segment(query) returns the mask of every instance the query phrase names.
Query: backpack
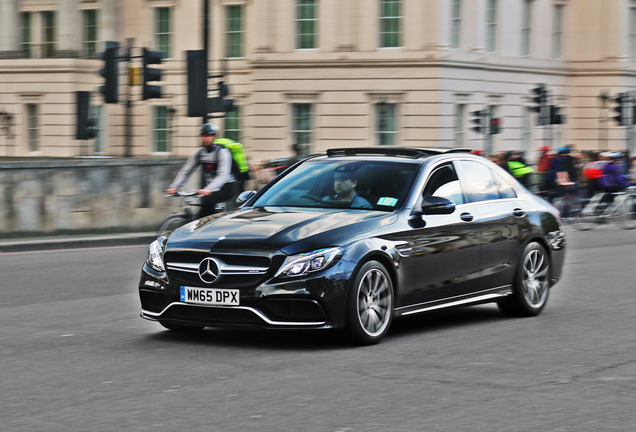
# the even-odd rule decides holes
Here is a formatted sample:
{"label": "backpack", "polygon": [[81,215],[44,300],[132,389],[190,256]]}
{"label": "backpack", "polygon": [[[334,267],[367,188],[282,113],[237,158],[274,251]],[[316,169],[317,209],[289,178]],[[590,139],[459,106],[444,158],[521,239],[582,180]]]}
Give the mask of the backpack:
{"label": "backpack", "polygon": [[586,179],[590,180],[599,179],[603,174],[604,169],[607,164],[607,161],[595,161],[585,164],[583,170],[583,175]]}
{"label": "backpack", "polygon": [[251,178],[249,167],[244,150],[243,145],[228,138],[215,139],[214,143],[221,145],[231,151],[232,157],[232,174],[237,181],[243,181],[250,180]]}

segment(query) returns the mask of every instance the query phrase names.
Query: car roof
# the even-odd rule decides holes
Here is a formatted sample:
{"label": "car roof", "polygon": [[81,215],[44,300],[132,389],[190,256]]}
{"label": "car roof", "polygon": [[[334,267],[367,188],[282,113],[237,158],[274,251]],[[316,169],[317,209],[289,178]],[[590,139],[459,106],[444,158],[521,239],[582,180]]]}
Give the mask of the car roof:
{"label": "car roof", "polygon": [[393,147],[361,147],[357,148],[337,148],[326,150],[327,157],[348,156],[360,156],[373,155],[417,159],[426,158],[437,155],[453,153],[470,153],[473,149],[465,148],[415,148]]}

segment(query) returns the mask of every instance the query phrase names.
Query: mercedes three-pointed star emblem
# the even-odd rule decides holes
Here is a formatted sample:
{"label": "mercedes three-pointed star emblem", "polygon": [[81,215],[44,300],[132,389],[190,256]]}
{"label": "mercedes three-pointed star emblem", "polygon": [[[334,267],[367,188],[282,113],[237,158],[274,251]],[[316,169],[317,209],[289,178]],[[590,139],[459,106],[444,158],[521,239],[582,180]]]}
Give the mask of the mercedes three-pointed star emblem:
{"label": "mercedes three-pointed star emblem", "polygon": [[198,268],[198,272],[200,279],[204,282],[208,284],[212,284],[218,279],[219,275],[219,267],[216,261],[212,258],[209,257],[202,260]]}

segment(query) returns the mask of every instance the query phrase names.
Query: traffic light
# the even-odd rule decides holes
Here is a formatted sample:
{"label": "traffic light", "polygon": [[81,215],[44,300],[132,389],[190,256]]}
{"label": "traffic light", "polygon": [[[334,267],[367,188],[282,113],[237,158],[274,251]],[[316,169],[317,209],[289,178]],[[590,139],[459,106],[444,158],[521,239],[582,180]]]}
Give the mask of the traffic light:
{"label": "traffic light", "polygon": [[617,114],[613,118],[619,126],[623,126],[627,124],[627,118],[626,120],[628,97],[628,93],[624,92],[618,94],[618,95],[614,100],[617,104],[613,109]]}
{"label": "traffic light", "polygon": [[92,139],[96,137],[95,124],[95,120],[90,117],[90,92],[86,91],[76,91],[76,139],[83,140]]}
{"label": "traffic light", "polygon": [[549,124],[550,119],[548,110],[547,106],[548,102],[548,91],[545,84],[537,84],[537,87],[532,89],[533,96],[532,100],[534,104],[530,109],[530,110],[539,114],[537,124],[541,126]]}
{"label": "traffic light", "polygon": [[162,98],[162,93],[161,86],[148,84],[150,82],[157,81],[161,81],[162,75],[162,70],[158,68],[152,68],[148,65],[158,64],[162,64],[163,52],[159,51],[148,50],[147,48],[143,48],[142,55],[142,60],[143,64],[142,69],[142,100],[145,100],[153,98]]}
{"label": "traffic light", "polygon": [[234,100],[226,98],[229,93],[229,88],[223,81],[219,81],[218,86],[218,97],[210,98],[208,100],[208,113],[229,112],[233,111],[236,109],[234,105]]}
{"label": "traffic light", "polygon": [[104,97],[104,103],[118,103],[118,81],[119,77],[118,62],[118,58],[119,42],[106,42],[106,50],[100,53],[100,57],[104,62],[104,67],[99,72],[104,79],[104,84],[100,86],[99,91]]}
{"label": "traffic light", "polygon": [[205,50],[188,50],[186,54],[187,58],[187,78],[188,94],[187,117],[201,117],[207,114],[207,74]]}
{"label": "traffic light", "polygon": [[485,118],[487,115],[487,110],[479,110],[471,112],[473,116],[471,121],[475,126],[470,129],[477,133],[486,133],[486,129]]}
{"label": "traffic light", "polygon": [[537,84],[537,87],[533,88],[532,91],[534,94],[533,101],[535,105],[530,109],[535,112],[541,113],[541,108],[547,104],[547,95],[548,93],[545,84]]}
{"label": "traffic light", "polygon": [[565,117],[558,111],[562,108],[554,105],[550,105],[550,120],[549,124],[564,124],[565,122]]}
{"label": "traffic light", "polygon": [[501,118],[492,118],[490,122],[490,128],[489,133],[492,135],[501,133],[501,128],[502,122]]}

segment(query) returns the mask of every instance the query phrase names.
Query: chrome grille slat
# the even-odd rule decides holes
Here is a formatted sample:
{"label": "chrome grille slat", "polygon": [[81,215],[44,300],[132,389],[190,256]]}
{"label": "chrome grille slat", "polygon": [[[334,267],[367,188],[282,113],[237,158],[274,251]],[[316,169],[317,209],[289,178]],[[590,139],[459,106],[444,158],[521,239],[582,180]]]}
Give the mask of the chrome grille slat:
{"label": "chrome grille slat", "polygon": [[209,286],[201,280],[199,273],[199,266],[203,260],[212,258],[218,268],[218,280],[212,284],[217,287],[234,288],[247,287],[259,282],[270,270],[271,260],[269,256],[257,255],[246,255],[193,253],[187,252],[170,252],[164,257],[169,276],[180,283],[197,286]]}

